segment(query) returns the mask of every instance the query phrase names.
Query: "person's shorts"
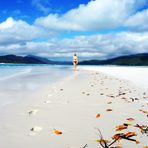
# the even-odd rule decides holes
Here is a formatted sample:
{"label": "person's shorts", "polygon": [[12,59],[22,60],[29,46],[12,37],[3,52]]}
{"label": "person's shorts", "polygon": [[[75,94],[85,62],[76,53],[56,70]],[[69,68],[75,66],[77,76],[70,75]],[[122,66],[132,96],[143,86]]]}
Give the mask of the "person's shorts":
{"label": "person's shorts", "polygon": [[72,61],[76,64],[77,64],[77,61]]}

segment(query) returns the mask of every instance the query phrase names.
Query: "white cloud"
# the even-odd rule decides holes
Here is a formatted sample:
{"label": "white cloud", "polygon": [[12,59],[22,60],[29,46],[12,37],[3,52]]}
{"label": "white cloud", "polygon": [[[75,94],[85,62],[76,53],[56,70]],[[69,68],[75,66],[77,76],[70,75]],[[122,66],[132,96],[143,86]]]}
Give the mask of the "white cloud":
{"label": "white cloud", "polygon": [[[10,17],[5,21],[0,23],[0,54],[20,54],[24,55],[31,54],[42,56],[51,57],[71,57],[75,51],[79,56],[85,58],[90,57],[105,58],[128,54],[139,53],[144,52],[148,52],[148,24],[147,26],[148,11],[147,9],[140,12],[136,12],[136,10],[143,6],[146,0],[97,0],[91,1],[85,5],[81,5],[77,8],[69,11],[63,15],[54,14],[50,14],[46,17],[42,17],[37,19],[34,24],[31,25],[24,21],[20,20],[16,20]],[[67,38],[59,40],[53,40],[54,36],[52,30],[56,30],[87,31],[92,31],[112,28],[117,28],[119,27],[126,27],[130,30],[138,31],[140,32],[128,32],[92,35],[90,36],[77,36],[71,39]],[[40,42],[40,39],[44,40],[45,37],[48,42]],[[40,3],[40,0],[33,0],[35,1]],[[39,41],[34,42],[35,38]]]}
{"label": "white cloud", "polygon": [[125,22],[125,26],[126,26],[134,30],[143,31],[144,31],[148,30],[148,9],[144,10],[140,12],[137,12],[136,14],[132,16]]}
{"label": "white cloud", "polygon": [[14,20],[13,18],[9,17],[7,20],[1,23],[0,24],[0,43],[3,44],[20,43],[32,40],[41,37],[39,36],[43,37],[48,35],[51,33],[47,32],[47,33],[43,30],[42,29],[32,25],[30,25],[24,21],[20,20]]}
{"label": "white cloud", "polygon": [[13,27],[14,23],[15,23],[13,19],[11,17],[9,18],[5,21],[0,24],[0,30],[9,28]]}
{"label": "white cloud", "polygon": [[12,53],[25,55],[30,54],[52,58],[53,57],[66,57],[71,58],[73,54],[73,53],[77,52],[80,59],[84,59],[93,58],[102,59],[114,57],[118,56],[123,55],[131,54],[148,52],[148,41],[147,43],[148,37],[148,33],[140,33],[126,32],[122,32],[124,33],[108,34],[101,35],[83,36],[79,36],[72,39],[67,39],[57,40],[51,41],[53,40],[49,40],[49,42],[28,42],[25,44],[17,44],[4,46],[0,46],[0,53]]}
{"label": "white cloud", "polygon": [[46,27],[50,29],[59,30],[83,31],[94,31],[104,29],[112,29],[117,27],[121,27],[128,18],[132,15],[136,13],[136,10],[143,6],[146,2],[148,0],[102,0],[94,0],[85,5],[81,5],[77,8],[73,9],[69,11],[63,15],[53,14],[49,14],[49,15],[45,17],[41,17],[37,19],[36,18],[35,24],[38,25]]}
{"label": "white cloud", "polygon": [[61,42],[62,46],[65,46],[69,48],[69,49],[73,49],[72,52],[76,52],[80,53],[80,56],[83,53],[90,53],[90,55],[98,56],[103,57],[114,57],[120,55],[131,54],[144,52],[148,52],[148,41],[147,43],[148,37],[148,33],[140,33],[122,32],[124,33],[109,34],[99,35],[87,36],[77,37],[73,39],[68,39],[64,40]]}

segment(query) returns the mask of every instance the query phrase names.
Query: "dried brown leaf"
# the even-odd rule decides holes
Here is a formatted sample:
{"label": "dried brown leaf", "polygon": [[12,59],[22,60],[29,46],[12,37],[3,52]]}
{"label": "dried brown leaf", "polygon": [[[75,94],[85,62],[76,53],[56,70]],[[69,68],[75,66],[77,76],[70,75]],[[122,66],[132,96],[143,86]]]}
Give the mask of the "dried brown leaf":
{"label": "dried brown leaf", "polygon": [[96,116],[96,118],[100,118],[101,114],[100,116],[99,112]]}
{"label": "dried brown leaf", "polygon": [[106,109],[107,113],[108,112],[112,111],[112,109]]}

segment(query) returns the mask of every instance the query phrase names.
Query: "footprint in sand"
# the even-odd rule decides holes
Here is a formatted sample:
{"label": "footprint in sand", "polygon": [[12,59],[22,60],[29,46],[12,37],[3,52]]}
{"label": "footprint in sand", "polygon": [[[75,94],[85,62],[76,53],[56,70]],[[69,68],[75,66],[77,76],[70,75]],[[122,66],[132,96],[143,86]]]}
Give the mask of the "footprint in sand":
{"label": "footprint in sand", "polygon": [[53,87],[53,92],[56,93],[57,92],[57,88],[55,87]]}
{"label": "footprint in sand", "polygon": [[36,113],[39,111],[37,110],[32,110],[28,112],[29,116],[36,115]]}
{"label": "footprint in sand", "polygon": [[35,126],[30,129],[31,133],[28,135],[32,135],[32,136],[36,134],[37,133],[39,133],[42,129],[42,127],[36,126]]}
{"label": "footprint in sand", "polygon": [[48,104],[52,102],[49,100],[44,101],[45,104]]}
{"label": "footprint in sand", "polygon": [[52,95],[53,94],[48,94],[47,97],[51,97]]}

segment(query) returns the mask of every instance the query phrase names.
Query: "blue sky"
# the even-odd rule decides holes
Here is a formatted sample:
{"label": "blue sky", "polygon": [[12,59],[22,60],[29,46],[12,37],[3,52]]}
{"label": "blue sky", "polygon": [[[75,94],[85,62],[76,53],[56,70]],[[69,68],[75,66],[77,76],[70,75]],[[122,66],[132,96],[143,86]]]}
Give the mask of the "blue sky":
{"label": "blue sky", "polygon": [[37,17],[41,16],[45,16],[49,13],[57,13],[61,14],[65,13],[71,9],[78,7],[81,4],[86,4],[90,1],[88,0],[67,0],[59,0],[61,1],[53,0],[15,0],[9,1],[11,0],[0,1],[0,6],[1,14],[0,21],[3,21],[9,17],[13,17],[17,19],[22,19],[30,23],[32,23]]}
{"label": "blue sky", "polygon": [[25,55],[30,54],[41,56],[53,59],[70,59],[75,52],[79,55],[80,59],[104,59],[124,55],[138,53],[148,52],[148,0],[77,0],[59,0],[61,1],[53,0],[6,0],[4,1],[0,1],[0,55],[9,54]]}

